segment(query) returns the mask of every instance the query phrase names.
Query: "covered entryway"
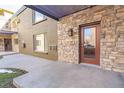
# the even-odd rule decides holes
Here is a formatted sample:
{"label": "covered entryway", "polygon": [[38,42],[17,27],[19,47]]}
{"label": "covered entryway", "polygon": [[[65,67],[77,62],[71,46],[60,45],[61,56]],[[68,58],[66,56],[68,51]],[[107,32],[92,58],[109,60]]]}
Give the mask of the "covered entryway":
{"label": "covered entryway", "polygon": [[95,23],[88,24],[82,25],[80,27],[80,47],[79,45],[80,51],[80,62],[82,63],[86,63],[98,65],[101,63],[99,63],[100,61],[99,62],[100,56],[100,37],[99,39],[100,35],[100,26],[99,22],[97,22]]}
{"label": "covered entryway", "polygon": [[19,51],[18,40],[18,33],[13,31],[0,30],[0,52],[2,52],[7,51],[5,52],[11,51],[18,52]]}
{"label": "covered entryway", "polygon": [[[59,20],[58,27],[58,60],[60,61],[79,64],[78,63],[80,62],[94,64],[100,65],[101,68],[104,68],[108,70],[112,70],[121,72],[124,71],[124,58],[124,32],[123,28],[124,26],[123,22],[124,16],[122,15],[124,8],[124,6],[110,6],[112,5],[106,6],[79,6],[57,6],[51,5],[53,6],[31,5],[30,5],[26,7],[28,7],[39,12],[43,13],[43,14],[48,16],[57,20]],[[98,25],[96,24],[91,24],[92,22],[96,22],[98,21],[102,22],[100,23],[101,27],[100,36],[98,30],[99,26],[94,27],[94,25]],[[87,24],[81,27],[81,31],[82,41],[80,38],[80,49],[79,46],[79,26],[80,24]],[[87,40],[88,35],[93,37],[89,39],[92,41]],[[93,34],[94,31],[95,37],[92,36]],[[98,40],[101,40],[100,44]],[[99,49],[102,50],[103,51],[99,51]],[[80,54],[80,59],[79,56],[79,52]],[[100,48],[99,48],[99,44],[100,46]],[[88,22],[89,24],[87,25]]]}

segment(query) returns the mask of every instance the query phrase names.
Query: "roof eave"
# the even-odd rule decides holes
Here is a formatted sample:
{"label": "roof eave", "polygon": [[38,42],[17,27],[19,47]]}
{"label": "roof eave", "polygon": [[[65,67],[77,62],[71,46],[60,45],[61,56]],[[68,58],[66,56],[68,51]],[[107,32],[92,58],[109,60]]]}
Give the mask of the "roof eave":
{"label": "roof eave", "polygon": [[40,9],[39,9],[36,7],[32,5],[24,5],[29,8],[30,8],[39,12],[43,12],[41,13],[43,14],[54,19],[58,21],[60,19],[58,18],[57,18],[51,15]]}

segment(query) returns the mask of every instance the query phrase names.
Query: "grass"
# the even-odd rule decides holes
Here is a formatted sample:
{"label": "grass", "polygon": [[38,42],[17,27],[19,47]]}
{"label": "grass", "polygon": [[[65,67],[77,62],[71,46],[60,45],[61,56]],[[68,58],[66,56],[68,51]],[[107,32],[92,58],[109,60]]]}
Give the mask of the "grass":
{"label": "grass", "polygon": [[8,69],[14,71],[16,73],[4,73],[0,74],[0,88],[15,88],[15,87],[12,82],[13,82],[13,78],[14,78],[26,73],[26,71],[20,70],[19,69],[7,68]]}

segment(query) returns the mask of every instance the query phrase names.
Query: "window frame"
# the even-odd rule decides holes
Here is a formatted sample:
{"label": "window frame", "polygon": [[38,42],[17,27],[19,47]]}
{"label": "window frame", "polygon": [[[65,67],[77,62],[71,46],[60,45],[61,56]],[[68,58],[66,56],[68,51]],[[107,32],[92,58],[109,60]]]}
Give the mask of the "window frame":
{"label": "window frame", "polygon": [[34,25],[42,22],[47,20],[47,18],[44,14],[40,13],[44,16],[44,19],[39,21],[35,22],[35,16],[36,16],[35,12],[41,13],[40,12],[33,10],[32,11],[32,24]]}
{"label": "window frame", "polygon": [[[33,51],[37,53],[48,53],[48,48],[46,51],[46,33],[40,33],[38,34],[34,34],[33,37]],[[37,51],[36,48],[36,36],[41,34],[44,34],[44,51]]]}

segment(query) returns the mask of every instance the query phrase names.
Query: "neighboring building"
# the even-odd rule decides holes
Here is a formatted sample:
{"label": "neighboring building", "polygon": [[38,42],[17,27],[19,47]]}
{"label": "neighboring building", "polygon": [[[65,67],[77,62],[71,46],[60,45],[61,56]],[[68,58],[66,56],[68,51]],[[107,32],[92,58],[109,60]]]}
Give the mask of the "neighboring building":
{"label": "neighboring building", "polygon": [[0,52],[7,51],[12,51],[19,52],[18,43],[18,33],[17,32],[2,30],[0,30]]}
{"label": "neighboring building", "polygon": [[[19,52],[19,48],[18,45],[19,47],[18,42],[18,35],[17,30],[15,30],[11,29],[15,27],[12,26],[17,25],[16,23],[10,23],[13,22],[11,19],[9,20],[8,21],[3,27],[0,31],[0,52],[3,51],[12,51]],[[9,12],[10,14],[10,11],[7,11],[6,9],[7,14]]]}
{"label": "neighboring building", "polygon": [[77,64],[82,63],[99,65],[102,68],[110,70],[119,71],[124,71],[124,6],[84,6],[84,8],[80,6],[41,6],[43,5],[37,6],[30,6],[29,4],[28,8],[29,7],[40,12],[44,11],[47,15],[51,16],[52,18],[59,19],[57,32],[58,34],[58,60],[64,62],[76,63]]}
{"label": "neighboring building", "polygon": [[[11,31],[17,31],[18,33],[18,34],[19,52],[21,53],[28,54],[41,57],[44,58],[55,60],[57,60],[58,56],[57,49],[57,21],[47,16],[42,14],[42,13],[37,12],[29,8],[26,8],[24,5],[20,10],[15,13],[8,23],[9,25],[8,30],[10,26]],[[3,29],[6,29],[6,27],[3,27]]]}

